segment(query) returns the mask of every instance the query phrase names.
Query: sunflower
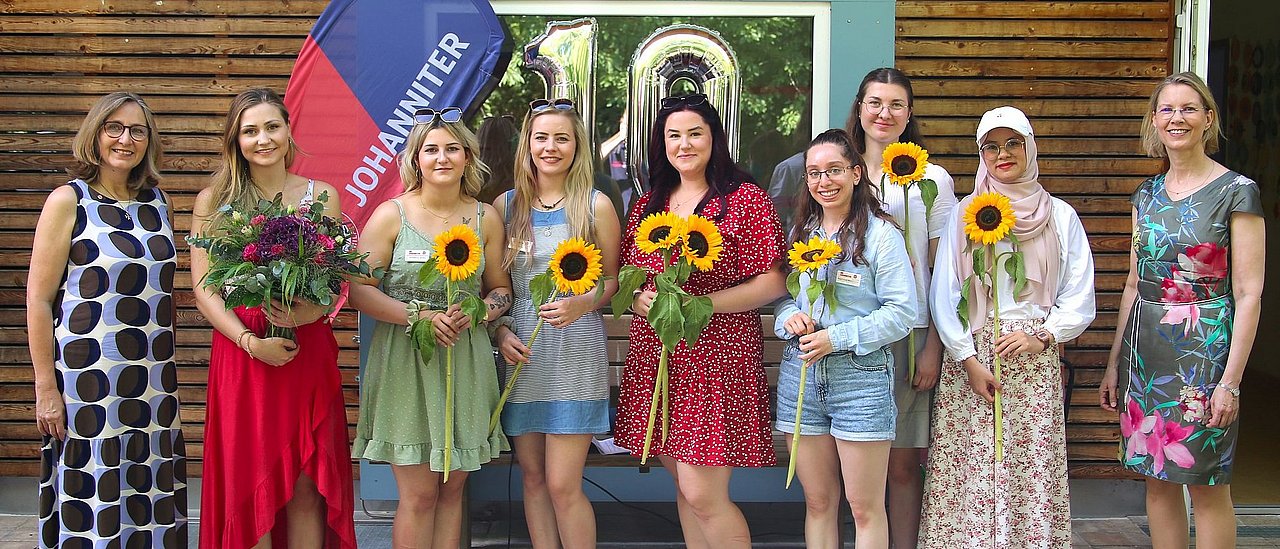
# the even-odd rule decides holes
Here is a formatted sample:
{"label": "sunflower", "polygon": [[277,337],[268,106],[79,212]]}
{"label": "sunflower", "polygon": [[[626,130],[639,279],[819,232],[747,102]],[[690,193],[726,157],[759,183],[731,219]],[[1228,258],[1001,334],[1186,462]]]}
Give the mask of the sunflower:
{"label": "sunflower", "polygon": [[437,259],[436,266],[437,270],[451,281],[460,281],[471,277],[479,268],[482,251],[476,234],[468,225],[455,225],[437,236],[435,240],[434,255]]}
{"label": "sunflower", "polygon": [[718,260],[723,247],[722,237],[716,225],[710,220],[704,217],[692,214],[686,221],[684,232],[684,245],[683,250],[684,256],[698,271],[707,271],[711,269],[714,262]]}
{"label": "sunflower", "polygon": [[652,253],[659,250],[668,249],[675,245],[683,236],[685,221],[678,216],[670,212],[661,212],[650,215],[643,220],[637,230],[637,247],[643,253]]}
{"label": "sunflower", "polygon": [[927,151],[914,143],[906,142],[898,142],[889,145],[884,151],[882,166],[883,172],[892,183],[904,186],[920,180],[924,177],[925,169],[928,159]]}
{"label": "sunflower", "polygon": [[818,269],[830,261],[833,257],[841,252],[841,246],[833,240],[814,236],[808,242],[798,241],[794,243],[788,254],[790,266],[801,272],[806,272]]}
{"label": "sunflower", "polygon": [[988,192],[976,196],[965,209],[963,217],[965,233],[971,241],[984,245],[993,244],[1005,238],[1012,229],[1016,221],[1009,199],[1004,195],[994,192]]}
{"label": "sunflower", "polygon": [[559,243],[549,263],[549,268],[558,291],[580,295],[594,288],[602,273],[602,254],[598,248],[580,238],[572,238]]}

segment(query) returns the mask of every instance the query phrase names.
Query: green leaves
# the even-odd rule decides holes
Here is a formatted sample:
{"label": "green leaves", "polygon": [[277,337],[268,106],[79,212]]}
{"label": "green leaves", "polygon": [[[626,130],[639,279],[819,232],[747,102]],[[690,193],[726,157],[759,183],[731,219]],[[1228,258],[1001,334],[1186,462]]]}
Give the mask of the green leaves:
{"label": "green leaves", "polygon": [[937,183],[931,179],[925,178],[915,183],[920,186],[921,196],[923,202],[926,208],[926,218],[930,216],[932,208],[939,193]]}
{"label": "green leaves", "polygon": [[681,309],[681,300],[678,293],[659,291],[654,300],[648,314],[648,321],[665,347],[673,350],[684,336],[684,318]]}
{"label": "green leaves", "polygon": [[433,324],[429,319],[416,319],[410,327],[410,334],[419,351],[422,360],[424,364],[429,364],[435,356],[436,345],[435,332]]}
{"label": "green leaves", "polygon": [[639,267],[632,265],[626,265],[621,268],[618,277],[618,290],[611,299],[611,306],[615,318],[619,318],[631,305],[634,298],[634,292],[644,284],[647,278],[645,272]]}
{"label": "green leaves", "polygon": [[429,289],[441,275],[437,267],[438,258],[433,255],[418,271],[418,282],[421,287]]}
{"label": "green leaves", "polygon": [[684,338],[690,348],[695,346],[699,336],[708,323],[713,313],[713,305],[711,299],[705,296],[687,296],[682,307],[682,312],[684,316]]}
{"label": "green leaves", "polygon": [[963,281],[960,295],[960,299],[957,305],[957,312],[958,316],[966,330],[969,329],[970,324],[969,313],[969,297],[972,290],[971,285],[972,278],[967,278]]}
{"label": "green leaves", "polygon": [[1027,283],[1025,264],[1025,260],[1021,252],[1005,252],[1004,256],[1006,256],[1004,264],[1005,271],[1013,281],[1013,295],[1015,298],[1021,295]]}
{"label": "green leaves", "polygon": [[[536,307],[546,303],[555,287],[550,271],[548,270],[533,277],[529,284],[532,300]],[[602,283],[597,287],[603,287]]]}
{"label": "green leaves", "polygon": [[470,326],[474,328],[485,318],[487,306],[481,298],[473,294],[467,294],[460,304],[461,311],[469,316],[470,320]]}
{"label": "green leaves", "polygon": [[788,274],[786,281],[786,287],[792,298],[798,300],[801,292],[800,280],[801,272],[796,270]]}

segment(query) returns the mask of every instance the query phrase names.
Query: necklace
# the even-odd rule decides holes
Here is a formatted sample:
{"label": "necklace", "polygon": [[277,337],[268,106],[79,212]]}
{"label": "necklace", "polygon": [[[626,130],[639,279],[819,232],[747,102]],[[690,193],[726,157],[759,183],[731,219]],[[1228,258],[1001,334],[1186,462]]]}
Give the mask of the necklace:
{"label": "necklace", "polygon": [[121,211],[125,219],[132,221],[132,217],[126,205],[132,204],[135,201],[131,199],[122,199],[117,197],[112,193],[108,192],[105,186],[95,187],[92,184],[88,186],[101,197],[109,198],[115,202],[114,206]]}
{"label": "necklace", "polygon": [[545,210],[550,210],[554,208],[567,198],[567,194],[562,196],[550,205],[545,204],[540,197],[535,194],[535,199],[537,200],[539,207]]}
{"label": "necklace", "polygon": [[691,201],[695,201],[700,199],[709,191],[709,186],[693,196],[685,198],[677,201],[673,195],[671,198],[672,205],[671,210],[673,211],[678,210],[685,204]]}
{"label": "necklace", "polygon": [[443,221],[447,222],[451,219],[458,208],[458,205],[455,205],[453,209],[450,210],[448,214],[444,215],[438,214],[430,209],[426,204],[425,200],[421,201],[421,205],[426,212],[434,217]]}
{"label": "necklace", "polygon": [[[1169,183],[1170,178],[1166,179],[1165,189],[1170,198],[1174,200],[1179,200],[1186,197],[1204,187],[1209,182],[1214,170],[1212,165],[1199,183],[1182,190],[1175,190]],[[1183,180],[1188,179],[1184,177]]]}

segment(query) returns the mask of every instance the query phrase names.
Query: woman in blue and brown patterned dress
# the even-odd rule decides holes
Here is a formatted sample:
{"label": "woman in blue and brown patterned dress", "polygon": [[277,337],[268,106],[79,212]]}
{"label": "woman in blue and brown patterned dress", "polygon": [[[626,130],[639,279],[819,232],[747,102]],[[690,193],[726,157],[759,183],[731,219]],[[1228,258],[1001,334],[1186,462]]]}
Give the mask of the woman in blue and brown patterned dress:
{"label": "woman in blue and brown patterned dress", "polygon": [[1142,127],[1143,144],[1151,156],[1169,158],[1169,170],[1142,183],[1132,196],[1134,228],[1129,275],[1122,296],[1118,317],[1126,321],[1118,328],[1100,390],[1100,403],[1106,410],[1120,410],[1122,462],[1126,468],[1146,476],[1146,502],[1154,547],[1187,547],[1189,537],[1183,485],[1191,495],[1196,517],[1196,547],[1235,547],[1236,529],[1230,487],[1236,443],[1240,383],[1257,330],[1264,270],[1264,225],[1257,183],[1224,167],[1206,155],[1217,151],[1220,132],[1219,111],[1205,83],[1191,72],[1166,77],[1153,93]]}
{"label": "woman in blue and brown patterned dress", "polygon": [[174,339],[173,281],[176,265],[169,197],[157,188],[160,144],[152,114],[145,102],[133,93],[118,92],[102,97],[90,110],[73,141],[74,166],[68,171],[75,179],[51,192],[37,223],[28,280],[27,325],[35,377],[37,426],[43,437],[37,542],[41,548],[122,547],[187,548],[185,450],[179,421]]}

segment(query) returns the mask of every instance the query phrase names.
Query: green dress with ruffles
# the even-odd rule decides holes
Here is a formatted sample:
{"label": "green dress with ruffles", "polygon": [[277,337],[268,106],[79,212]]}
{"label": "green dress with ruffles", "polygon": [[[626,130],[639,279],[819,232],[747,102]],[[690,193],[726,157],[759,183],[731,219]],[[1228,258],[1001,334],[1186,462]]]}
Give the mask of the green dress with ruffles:
{"label": "green dress with ruffles", "polygon": [[[369,352],[363,378],[359,416],[353,453],[355,457],[398,465],[430,464],[431,471],[444,472],[446,347],[438,347],[433,358],[425,363],[404,326],[378,321],[368,346]],[[482,325],[463,333],[453,348],[454,380],[454,410],[452,470],[474,471],[510,447],[499,425],[492,435],[487,434],[489,418],[500,396],[492,345]],[[446,309],[445,278],[440,276],[430,288],[421,288],[417,283],[418,272],[426,263],[407,261],[407,250],[431,250],[435,241],[417,231],[405,217],[402,203],[394,200],[400,211],[401,223],[389,267],[381,283],[381,290],[392,298],[406,302],[416,299],[427,303],[432,310]],[[462,283],[462,289],[476,294],[480,292],[479,274]],[[478,235],[482,210],[475,216]],[[479,273],[484,269],[482,254]]]}

